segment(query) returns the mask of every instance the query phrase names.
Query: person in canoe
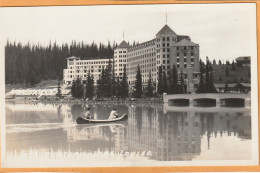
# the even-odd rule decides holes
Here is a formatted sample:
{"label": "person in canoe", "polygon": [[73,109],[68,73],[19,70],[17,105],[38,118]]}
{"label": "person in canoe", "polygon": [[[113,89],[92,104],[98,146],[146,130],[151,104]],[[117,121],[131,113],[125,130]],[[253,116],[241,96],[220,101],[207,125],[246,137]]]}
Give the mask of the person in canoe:
{"label": "person in canoe", "polygon": [[88,119],[93,119],[94,118],[90,113],[90,108],[87,108],[87,110],[85,114],[85,118]]}
{"label": "person in canoe", "polygon": [[110,119],[115,119],[119,117],[118,112],[117,114],[115,107],[111,112],[109,118]]}

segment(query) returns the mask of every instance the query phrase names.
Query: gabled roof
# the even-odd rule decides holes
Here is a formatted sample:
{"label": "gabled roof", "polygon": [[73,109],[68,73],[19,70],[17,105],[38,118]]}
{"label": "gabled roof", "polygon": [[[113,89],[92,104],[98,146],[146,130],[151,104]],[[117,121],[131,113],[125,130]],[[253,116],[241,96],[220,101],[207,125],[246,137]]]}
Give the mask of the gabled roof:
{"label": "gabled roof", "polygon": [[177,42],[178,42],[184,39],[191,41],[190,37],[185,35],[178,35],[177,38]]}
{"label": "gabled roof", "polygon": [[174,44],[173,46],[198,46],[198,44],[192,42],[186,39],[182,39],[182,40]]}
{"label": "gabled roof", "polygon": [[156,34],[156,36],[159,35],[166,35],[170,34],[177,35],[167,24]]}
{"label": "gabled roof", "polygon": [[130,47],[128,43],[127,42],[123,40],[118,46],[117,48],[129,48]]}

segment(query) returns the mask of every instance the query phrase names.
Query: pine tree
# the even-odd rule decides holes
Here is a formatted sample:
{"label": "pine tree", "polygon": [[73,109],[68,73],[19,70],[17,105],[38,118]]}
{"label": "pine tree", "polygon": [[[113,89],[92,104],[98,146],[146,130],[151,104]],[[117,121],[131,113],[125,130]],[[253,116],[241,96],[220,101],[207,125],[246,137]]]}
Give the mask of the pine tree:
{"label": "pine tree", "polygon": [[87,76],[86,87],[86,93],[85,94],[86,98],[92,99],[94,96],[94,81],[93,76],[90,75],[90,71],[89,71]]}
{"label": "pine tree", "polygon": [[104,97],[105,83],[105,70],[106,69],[102,68],[101,75],[98,81],[97,80],[98,85],[97,90],[97,97],[99,98],[103,98]]}
{"label": "pine tree", "polygon": [[150,98],[151,97],[153,97],[153,88],[152,83],[151,72],[149,72],[149,76],[148,80],[147,91],[146,96]]}
{"label": "pine tree", "polygon": [[222,65],[222,63],[220,59],[218,65]]}
{"label": "pine tree", "polygon": [[200,79],[198,89],[197,88],[197,93],[204,93],[205,92],[205,88],[204,77],[202,73],[200,73]]}
{"label": "pine tree", "polygon": [[142,97],[142,77],[140,69],[140,67],[138,64],[136,77],[135,86],[135,97],[140,98]]}
{"label": "pine tree", "polygon": [[180,87],[179,93],[185,93],[184,86],[184,78],[183,73],[181,70],[180,77],[180,83],[179,87]]}
{"label": "pine tree", "polygon": [[121,95],[124,100],[127,96],[128,97],[129,90],[128,87],[127,77],[126,70],[126,65],[124,65],[123,74],[122,80],[121,83],[121,91],[122,91]]}
{"label": "pine tree", "polygon": [[73,79],[72,84],[71,91],[72,97],[76,97],[76,81],[74,80]]}
{"label": "pine tree", "polygon": [[158,76],[158,86],[157,91],[159,95],[162,95],[163,93],[163,78],[162,74],[163,76],[162,71],[162,66],[159,67]]}
{"label": "pine tree", "polygon": [[166,73],[164,70],[163,75],[163,93],[168,93],[168,85],[167,80]]}
{"label": "pine tree", "polygon": [[75,97],[78,98],[82,98],[83,96],[83,86],[79,77],[78,77],[75,83],[76,83],[76,88]]}
{"label": "pine tree", "polygon": [[233,59],[231,69],[233,71],[237,70],[236,69],[236,67]]}
{"label": "pine tree", "polygon": [[229,87],[227,83],[226,82],[224,91],[226,94],[229,90]]}
{"label": "pine tree", "polygon": [[225,72],[226,76],[229,76],[229,69],[227,65],[226,68]]}
{"label": "pine tree", "polygon": [[169,86],[168,90],[169,94],[177,94],[178,92],[178,75],[177,70],[175,65],[173,63],[173,67],[172,67],[171,71],[168,72],[168,86]]}
{"label": "pine tree", "polygon": [[56,96],[60,98],[61,96],[61,91],[60,78],[58,81],[57,92]]}

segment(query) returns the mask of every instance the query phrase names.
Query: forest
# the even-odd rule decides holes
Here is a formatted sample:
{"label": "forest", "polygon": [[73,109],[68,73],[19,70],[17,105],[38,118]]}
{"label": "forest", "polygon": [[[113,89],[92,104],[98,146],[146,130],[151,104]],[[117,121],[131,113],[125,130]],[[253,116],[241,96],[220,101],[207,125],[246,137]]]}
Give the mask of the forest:
{"label": "forest", "polygon": [[79,57],[82,59],[84,59],[112,58],[114,49],[117,45],[115,42],[112,44],[108,41],[107,45],[100,43],[98,44],[94,42],[92,44],[88,44],[81,42],[72,41],[71,44],[67,44],[57,45],[55,41],[54,43],[50,42],[47,46],[39,45],[32,45],[29,43],[25,44],[7,41],[5,48],[5,80],[6,84],[16,84],[33,85],[38,83],[42,80],[55,79],[62,79],[63,69],[66,68],[66,58],[73,56]]}

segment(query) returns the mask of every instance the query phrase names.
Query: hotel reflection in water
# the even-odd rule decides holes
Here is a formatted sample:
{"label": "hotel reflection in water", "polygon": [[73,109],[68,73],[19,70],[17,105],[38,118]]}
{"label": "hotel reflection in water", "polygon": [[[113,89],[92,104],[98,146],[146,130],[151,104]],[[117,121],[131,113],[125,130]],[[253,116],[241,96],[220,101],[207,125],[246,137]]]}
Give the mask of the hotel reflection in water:
{"label": "hotel reflection in water", "polygon": [[[115,105],[120,114],[128,110],[129,117],[127,121],[108,125],[64,125],[60,128],[49,131],[55,136],[50,136],[46,130],[27,132],[21,135],[7,131],[6,139],[7,143],[6,149],[9,156],[14,157],[14,153],[26,150],[39,150],[44,148],[46,152],[53,151],[94,153],[107,151],[117,153],[127,152],[135,154],[145,152],[151,154],[144,156],[148,159],[162,161],[179,161],[183,160],[188,161],[193,159],[201,154],[201,148],[202,138],[206,138],[208,148],[210,149],[211,145],[211,138],[226,136],[234,136],[242,140],[251,140],[251,117],[249,111],[241,112],[232,111],[228,112],[202,112],[186,111],[188,107],[178,112],[164,110],[163,105]],[[78,115],[83,115],[85,111],[84,105],[55,105],[51,107],[57,111],[47,109],[48,113],[43,122],[54,122],[64,124],[74,123]],[[27,123],[26,120],[30,115],[26,112],[18,115],[16,111],[22,112],[13,108],[9,104],[7,111],[8,115],[6,120],[7,124],[15,124],[17,117],[22,118],[20,123]],[[103,105],[93,105],[91,109],[96,118],[105,119],[109,115],[103,116],[103,114],[112,108],[107,108]],[[37,118],[42,116],[42,112],[30,110],[34,112],[34,123],[41,122]],[[33,142],[27,141],[27,137],[33,138]],[[20,141],[20,145],[13,145],[17,140]],[[54,138],[56,141],[55,145],[53,142]]]}
{"label": "hotel reflection in water", "polygon": [[129,117],[127,123],[119,123],[112,125],[97,126],[99,125],[81,128],[79,127],[68,128],[67,132],[69,140],[87,140],[86,143],[91,140],[96,141],[101,140],[111,144],[97,149],[101,151],[111,151],[118,153],[125,151],[132,153],[152,152],[152,154],[149,159],[161,161],[169,161],[192,160],[196,155],[200,155],[201,149],[201,140],[202,136],[206,136],[209,149],[210,147],[210,140],[212,136],[227,134],[229,136],[233,135],[243,139],[251,139],[251,118],[246,111],[246,113],[228,112],[215,113],[199,112],[191,112],[187,111],[179,112],[163,112],[163,107],[158,105],[146,106],[129,105],[128,108]]}

